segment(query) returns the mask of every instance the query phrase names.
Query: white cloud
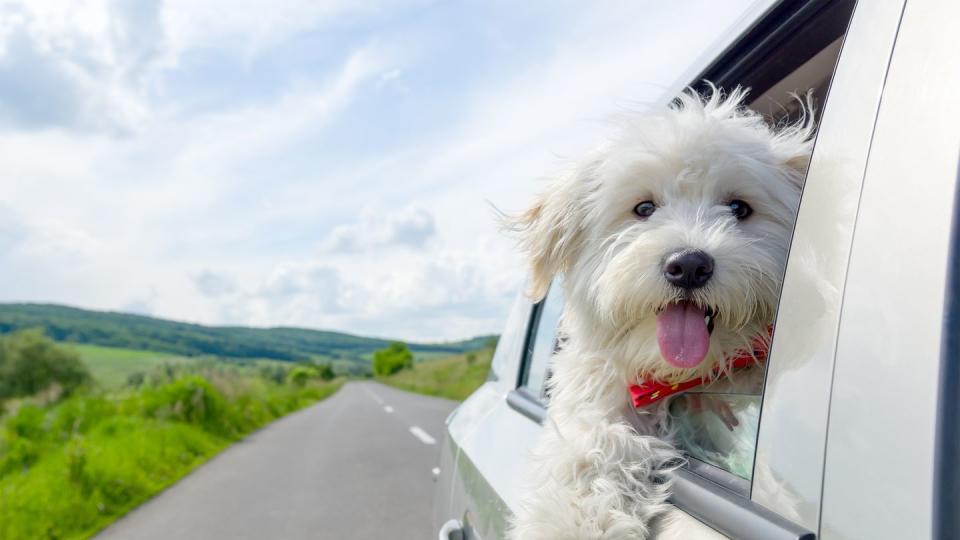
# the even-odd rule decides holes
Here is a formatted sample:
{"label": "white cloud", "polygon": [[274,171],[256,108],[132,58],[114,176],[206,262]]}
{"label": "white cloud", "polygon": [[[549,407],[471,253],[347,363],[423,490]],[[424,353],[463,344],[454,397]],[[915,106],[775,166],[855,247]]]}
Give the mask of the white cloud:
{"label": "white cloud", "polygon": [[230,276],[220,273],[205,270],[191,277],[192,278],[199,292],[205,296],[212,298],[220,297],[231,294],[236,291],[236,284]]}
{"label": "white cloud", "polygon": [[[664,10],[661,3],[577,4],[545,21],[546,9],[536,15],[538,48],[501,55],[524,35],[507,35],[502,21],[460,20],[449,5],[389,19],[398,2],[237,1],[141,3],[28,1],[0,2],[0,94],[11,106],[0,106],[0,162],[5,174],[0,199],[0,300],[44,300],[101,308],[147,310],[159,316],[215,324],[298,325],[413,339],[451,339],[498,330],[525,271],[510,239],[499,234],[485,199],[509,211],[519,210],[541,185],[535,182],[558,168],[609,132],[603,120],[634,100],[656,100],[674,91],[682,70],[710,36],[727,31],[720,15],[733,8],[700,0],[687,9],[702,14],[696,19]],[[198,85],[220,74],[190,71],[192,58],[210,51],[246,69],[232,96],[214,95],[214,107],[196,107],[169,97],[172,78]],[[441,47],[407,50],[420,37],[402,24],[426,15],[436,29],[451,24],[486,25],[498,48],[453,40]],[[318,66],[305,50],[287,51],[278,62],[301,62],[292,76],[282,65],[258,65],[257,55],[319,28],[344,39]],[[441,52],[471,69],[452,74],[434,65]],[[483,7],[520,17],[523,11],[508,3]],[[455,78],[472,76],[464,89]]]}
{"label": "white cloud", "polygon": [[150,114],[146,84],[149,70],[160,51],[162,35],[154,3],[92,1],[67,3],[41,0],[8,1],[0,3],[0,77],[4,82],[4,106],[0,107],[0,120],[15,126],[30,128],[64,127],[119,132],[130,130]]}
{"label": "white cloud", "polygon": [[151,290],[149,295],[143,297],[139,297],[132,300],[121,306],[120,309],[123,312],[131,313],[148,316],[154,315],[155,307],[155,302],[158,296],[156,290]]}
{"label": "white cloud", "polygon": [[363,252],[373,249],[395,247],[423,248],[436,232],[435,220],[432,215],[424,209],[412,206],[396,210],[368,207],[361,212],[360,222],[336,226],[325,241],[324,246],[327,251],[344,253]]}
{"label": "white cloud", "polygon": [[6,256],[17,255],[22,257],[54,263],[58,262],[65,263],[96,256],[103,246],[99,241],[83,230],[56,219],[31,220],[0,204],[0,244]]}
{"label": "white cloud", "polygon": [[185,50],[204,47],[215,47],[242,51],[247,57],[277,44],[305,30],[323,28],[365,17],[373,17],[408,4],[424,4],[423,0],[291,0],[280,2],[268,0],[168,0],[163,5],[162,18],[170,43],[167,62],[174,63]]}

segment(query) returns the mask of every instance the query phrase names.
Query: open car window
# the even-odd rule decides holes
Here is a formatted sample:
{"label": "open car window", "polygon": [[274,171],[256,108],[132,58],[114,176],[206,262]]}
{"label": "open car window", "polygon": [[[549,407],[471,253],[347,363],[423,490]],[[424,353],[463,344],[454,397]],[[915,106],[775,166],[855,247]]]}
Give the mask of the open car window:
{"label": "open car window", "polygon": [[[705,465],[733,476],[724,485],[740,486],[738,490],[747,495],[753,472],[763,390],[763,372],[768,362],[776,362],[776,351],[763,365],[753,368],[747,381],[742,374],[734,374],[734,384],[710,385],[672,398],[669,406],[676,444],[703,469]],[[799,56],[793,59],[787,54],[775,61],[758,62],[759,71],[741,75],[742,79],[731,78],[726,84],[747,86],[753,89],[749,107],[765,116],[772,125],[795,121],[802,115],[801,100],[813,103],[815,119],[824,113],[827,92],[842,45],[842,37],[829,34],[814,34],[811,43],[795,43],[792,48]],[[849,3],[843,18],[831,22],[845,28],[854,7]]]}
{"label": "open car window", "polygon": [[560,344],[559,326],[564,302],[563,294],[559,282],[555,282],[551,287],[546,297],[535,306],[532,318],[531,329],[527,339],[527,349],[523,372],[521,376],[520,385],[529,395],[544,404],[548,401],[547,383],[549,379],[551,359]]}

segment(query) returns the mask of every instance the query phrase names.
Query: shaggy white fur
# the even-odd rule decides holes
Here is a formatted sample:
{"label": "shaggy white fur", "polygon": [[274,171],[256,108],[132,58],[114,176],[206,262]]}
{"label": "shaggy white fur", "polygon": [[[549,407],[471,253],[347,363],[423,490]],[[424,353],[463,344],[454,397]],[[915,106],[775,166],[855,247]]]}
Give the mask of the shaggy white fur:
{"label": "shaggy white fur", "polygon": [[[560,330],[569,338],[553,358],[548,421],[534,452],[524,497],[510,532],[513,539],[532,540],[649,538],[653,520],[666,512],[673,470],[682,463],[682,454],[672,446],[668,412],[663,401],[637,414],[629,404],[627,385],[641,378],[673,383],[708,374],[734,352],[747,349],[755,338],[765,339],[775,312],[789,242],[814,129],[811,114],[792,124],[770,127],[760,115],[742,106],[746,92],[738,88],[726,96],[716,89],[707,97],[688,91],[672,104],[624,120],[621,132],[592,153],[571,172],[553,182],[526,213],[508,219],[508,227],[520,233],[520,244],[531,260],[533,298],[542,299],[555,276],[562,275],[566,304]],[[694,368],[677,367],[663,359],[657,335],[657,316],[665,307],[684,301],[714,313],[707,355]],[[664,259],[681,250],[701,250],[714,258],[713,274],[705,286],[685,290],[664,278]],[[740,220],[731,209],[731,201],[746,201],[754,212]],[[648,216],[638,216],[633,209],[642,201],[652,201],[656,209]]]}

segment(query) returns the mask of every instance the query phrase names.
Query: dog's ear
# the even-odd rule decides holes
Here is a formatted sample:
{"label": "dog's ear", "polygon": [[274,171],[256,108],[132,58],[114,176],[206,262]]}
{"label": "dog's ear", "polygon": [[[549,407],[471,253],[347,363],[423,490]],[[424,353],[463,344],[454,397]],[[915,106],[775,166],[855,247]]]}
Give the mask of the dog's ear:
{"label": "dog's ear", "polygon": [[804,148],[798,153],[786,157],[783,164],[789,169],[796,172],[802,182],[806,174],[810,161],[812,146],[811,145]]}
{"label": "dog's ear", "polygon": [[552,182],[546,191],[537,196],[532,206],[521,214],[501,216],[504,228],[519,234],[519,245],[529,258],[531,274],[531,284],[528,294],[536,302],[545,296],[554,277],[568,269],[576,253],[583,234],[583,196],[588,188],[587,183],[594,164],[589,166],[583,166],[569,174]]}
{"label": "dog's ear", "polygon": [[782,164],[790,173],[791,179],[798,187],[802,187],[810,161],[816,130],[815,113],[812,90],[803,95],[793,95],[794,98],[799,105],[799,117],[795,122],[779,127],[773,139],[774,149],[780,157]]}

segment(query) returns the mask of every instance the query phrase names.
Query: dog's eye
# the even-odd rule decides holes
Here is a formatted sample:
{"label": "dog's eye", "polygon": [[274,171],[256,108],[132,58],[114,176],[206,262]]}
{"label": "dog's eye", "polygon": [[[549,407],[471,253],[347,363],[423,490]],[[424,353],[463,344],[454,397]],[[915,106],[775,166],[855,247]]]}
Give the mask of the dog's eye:
{"label": "dog's eye", "polygon": [[650,216],[655,212],[656,208],[656,204],[651,201],[643,201],[636,205],[633,209],[634,214],[642,218],[646,218]]}
{"label": "dog's eye", "polygon": [[732,200],[729,204],[731,211],[735,217],[739,220],[745,219],[751,215],[753,211],[751,207],[745,202],[741,200]]}

